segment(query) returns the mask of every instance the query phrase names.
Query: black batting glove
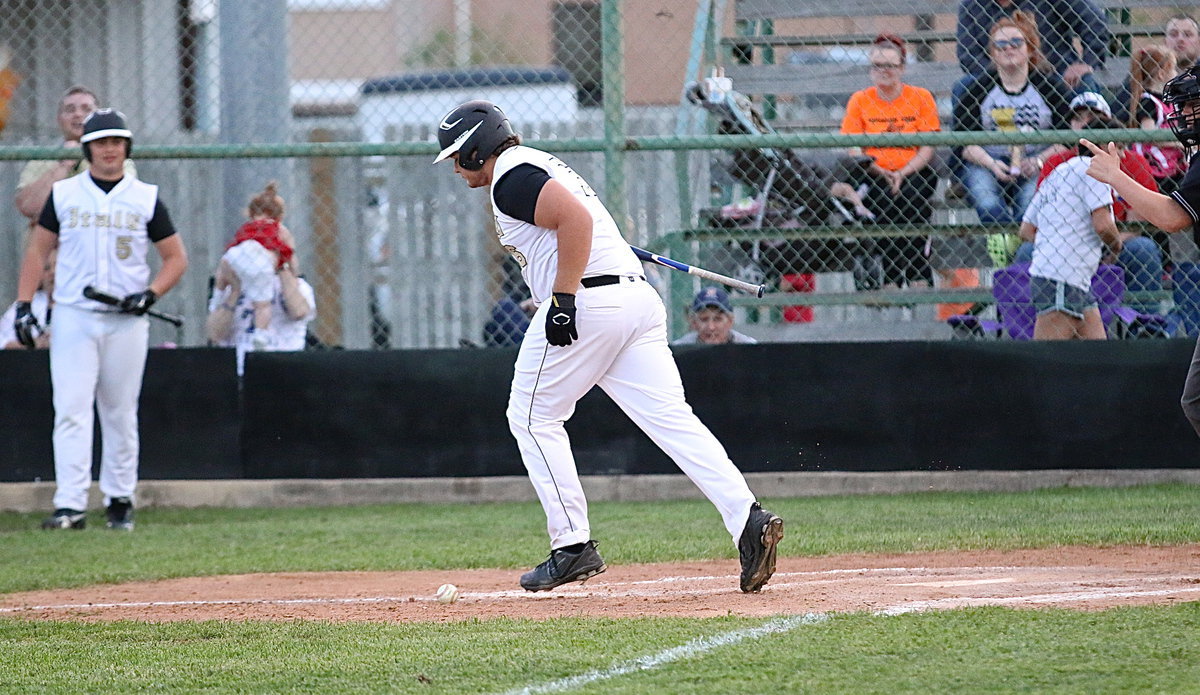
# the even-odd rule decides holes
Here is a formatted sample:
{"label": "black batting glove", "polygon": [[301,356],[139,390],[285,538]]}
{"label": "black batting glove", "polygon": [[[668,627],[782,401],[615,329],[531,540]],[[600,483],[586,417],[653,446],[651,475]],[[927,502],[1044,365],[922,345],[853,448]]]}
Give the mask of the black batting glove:
{"label": "black batting glove", "polygon": [[36,345],[36,338],[41,333],[41,329],[36,318],[32,312],[31,303],[27,301],[19,301],[16,305],[14,328],[17,339],[20,344],[29,349],[34,349]]}
{"label": "black batting glove", "polygon": [[552,297],[550,309],[547,313],[546,324],[546,337],[549,344],[557,346],[569,346],[578,336],[576,318],[575,295],[567,293],[554,292]]}
{"label": "black batting glove", "polygon": [[152,290],[148,288],[140,292],[130,294],[124,297],[120,302],[119,307],[122,312],[129,313],[140,316],[145,314],[157,300],[157,294]]}

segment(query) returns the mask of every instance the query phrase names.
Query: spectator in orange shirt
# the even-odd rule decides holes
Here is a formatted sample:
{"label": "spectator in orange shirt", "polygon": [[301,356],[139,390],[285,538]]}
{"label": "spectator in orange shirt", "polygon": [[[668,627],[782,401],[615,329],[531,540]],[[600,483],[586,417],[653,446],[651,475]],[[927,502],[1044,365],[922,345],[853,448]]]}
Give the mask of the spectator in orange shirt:
{"label": "spectator in orange shirt", "polygon": [[[940,124],[936,104],[929,90],[903,83],[907,51],[904,39],[887,33],[876,36],[869,54],[872,86],[854,93],[849,100],[840,131],[846,134],[911,133],[940,131]],[[915,147],[871,147],[850,149],[851,156],[864,154],[872,158],[874,163],[865,169],[865,180],[857,183],[867,184],[864,205],[875,213],[877,224],[928,223],[932,212],[930,203],[938,179],[930,164],[935,149],[931,146]],[[883,285],[900,286],[917,282],[928,284],[932,279],[925,250],[926,240],[924,236],[879,238],[873,241],[882,257]]]}

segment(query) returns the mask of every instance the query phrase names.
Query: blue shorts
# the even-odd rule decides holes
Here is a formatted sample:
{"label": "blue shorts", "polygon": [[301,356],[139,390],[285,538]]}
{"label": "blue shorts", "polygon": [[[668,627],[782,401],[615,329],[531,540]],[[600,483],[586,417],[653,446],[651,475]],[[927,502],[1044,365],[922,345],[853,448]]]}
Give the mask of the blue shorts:
{"label": "blue shorts", "polygon": [[1059,311],[1078,319],[1082,319],[1085,311],[1098,306],[1098,302],[1090,291],[1064,282],[1035,276],[1030,277],[1031,298],[1039,316],[1054,311]]}

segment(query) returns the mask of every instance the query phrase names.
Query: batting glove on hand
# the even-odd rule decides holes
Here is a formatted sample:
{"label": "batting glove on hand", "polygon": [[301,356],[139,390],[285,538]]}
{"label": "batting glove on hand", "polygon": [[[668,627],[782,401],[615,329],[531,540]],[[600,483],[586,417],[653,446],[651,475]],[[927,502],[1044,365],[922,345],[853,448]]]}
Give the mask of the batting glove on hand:
{"label": "batting glove on hand", "polygon": [[578,334],[576,320],[575,296],[573,294],[554,292],[546,320],[546,335],[548,344],[558,346],[569,346],[574,339],[578,339]]}
{"label": "batting glove on hand", "polygon": [[36,345],[36,338],[42,332],[37,320],[32,312],[31,303],[27,301],[22,301],[16,303],[16,311],[14,325],[14,330],[19,343],[29,349],[34,349]]}
{"label": "batting glove on hand", "polygon": [[145,314],[157,300],[157,294],[152,290],[148,288],[145,290],[125,296],[121,301],[119,307],[122,312],[129,313],[140,316]]}

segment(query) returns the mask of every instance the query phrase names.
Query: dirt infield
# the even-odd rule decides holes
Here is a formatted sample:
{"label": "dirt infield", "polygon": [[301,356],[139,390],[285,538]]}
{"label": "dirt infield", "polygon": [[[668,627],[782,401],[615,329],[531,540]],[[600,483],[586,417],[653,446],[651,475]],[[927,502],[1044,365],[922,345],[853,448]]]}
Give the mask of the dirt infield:
{"label": "dirt infield", "polygon": [[[35,619],[176,621],[181,620],[321,619],[340,621],[446,621],[499,617],[539,619],[569,616],[624,617],[647,616],[707,617],[724,615],[757,616],[836,611],[864,611],[891,614],[979,605],[1022,607],[1059,606],[1094,610],[1118,605],[1159,604],[1200,600],[1200,544],[1168,547],[1055,548],[1038,550],[950,552],[886,555],[847,555],[811,558],[781,558],[774,578],[761,593],[748,595],[738,592],[736,560],[643,565],[617,565],[583,585],[572,585],[536,595],[517,586],[518,571],[498,570],[263,574],[191,578],[0,595],[0,616]],[[453,605],[438,604],[433,597],[439,584],[456,583],[463,597]]]}

